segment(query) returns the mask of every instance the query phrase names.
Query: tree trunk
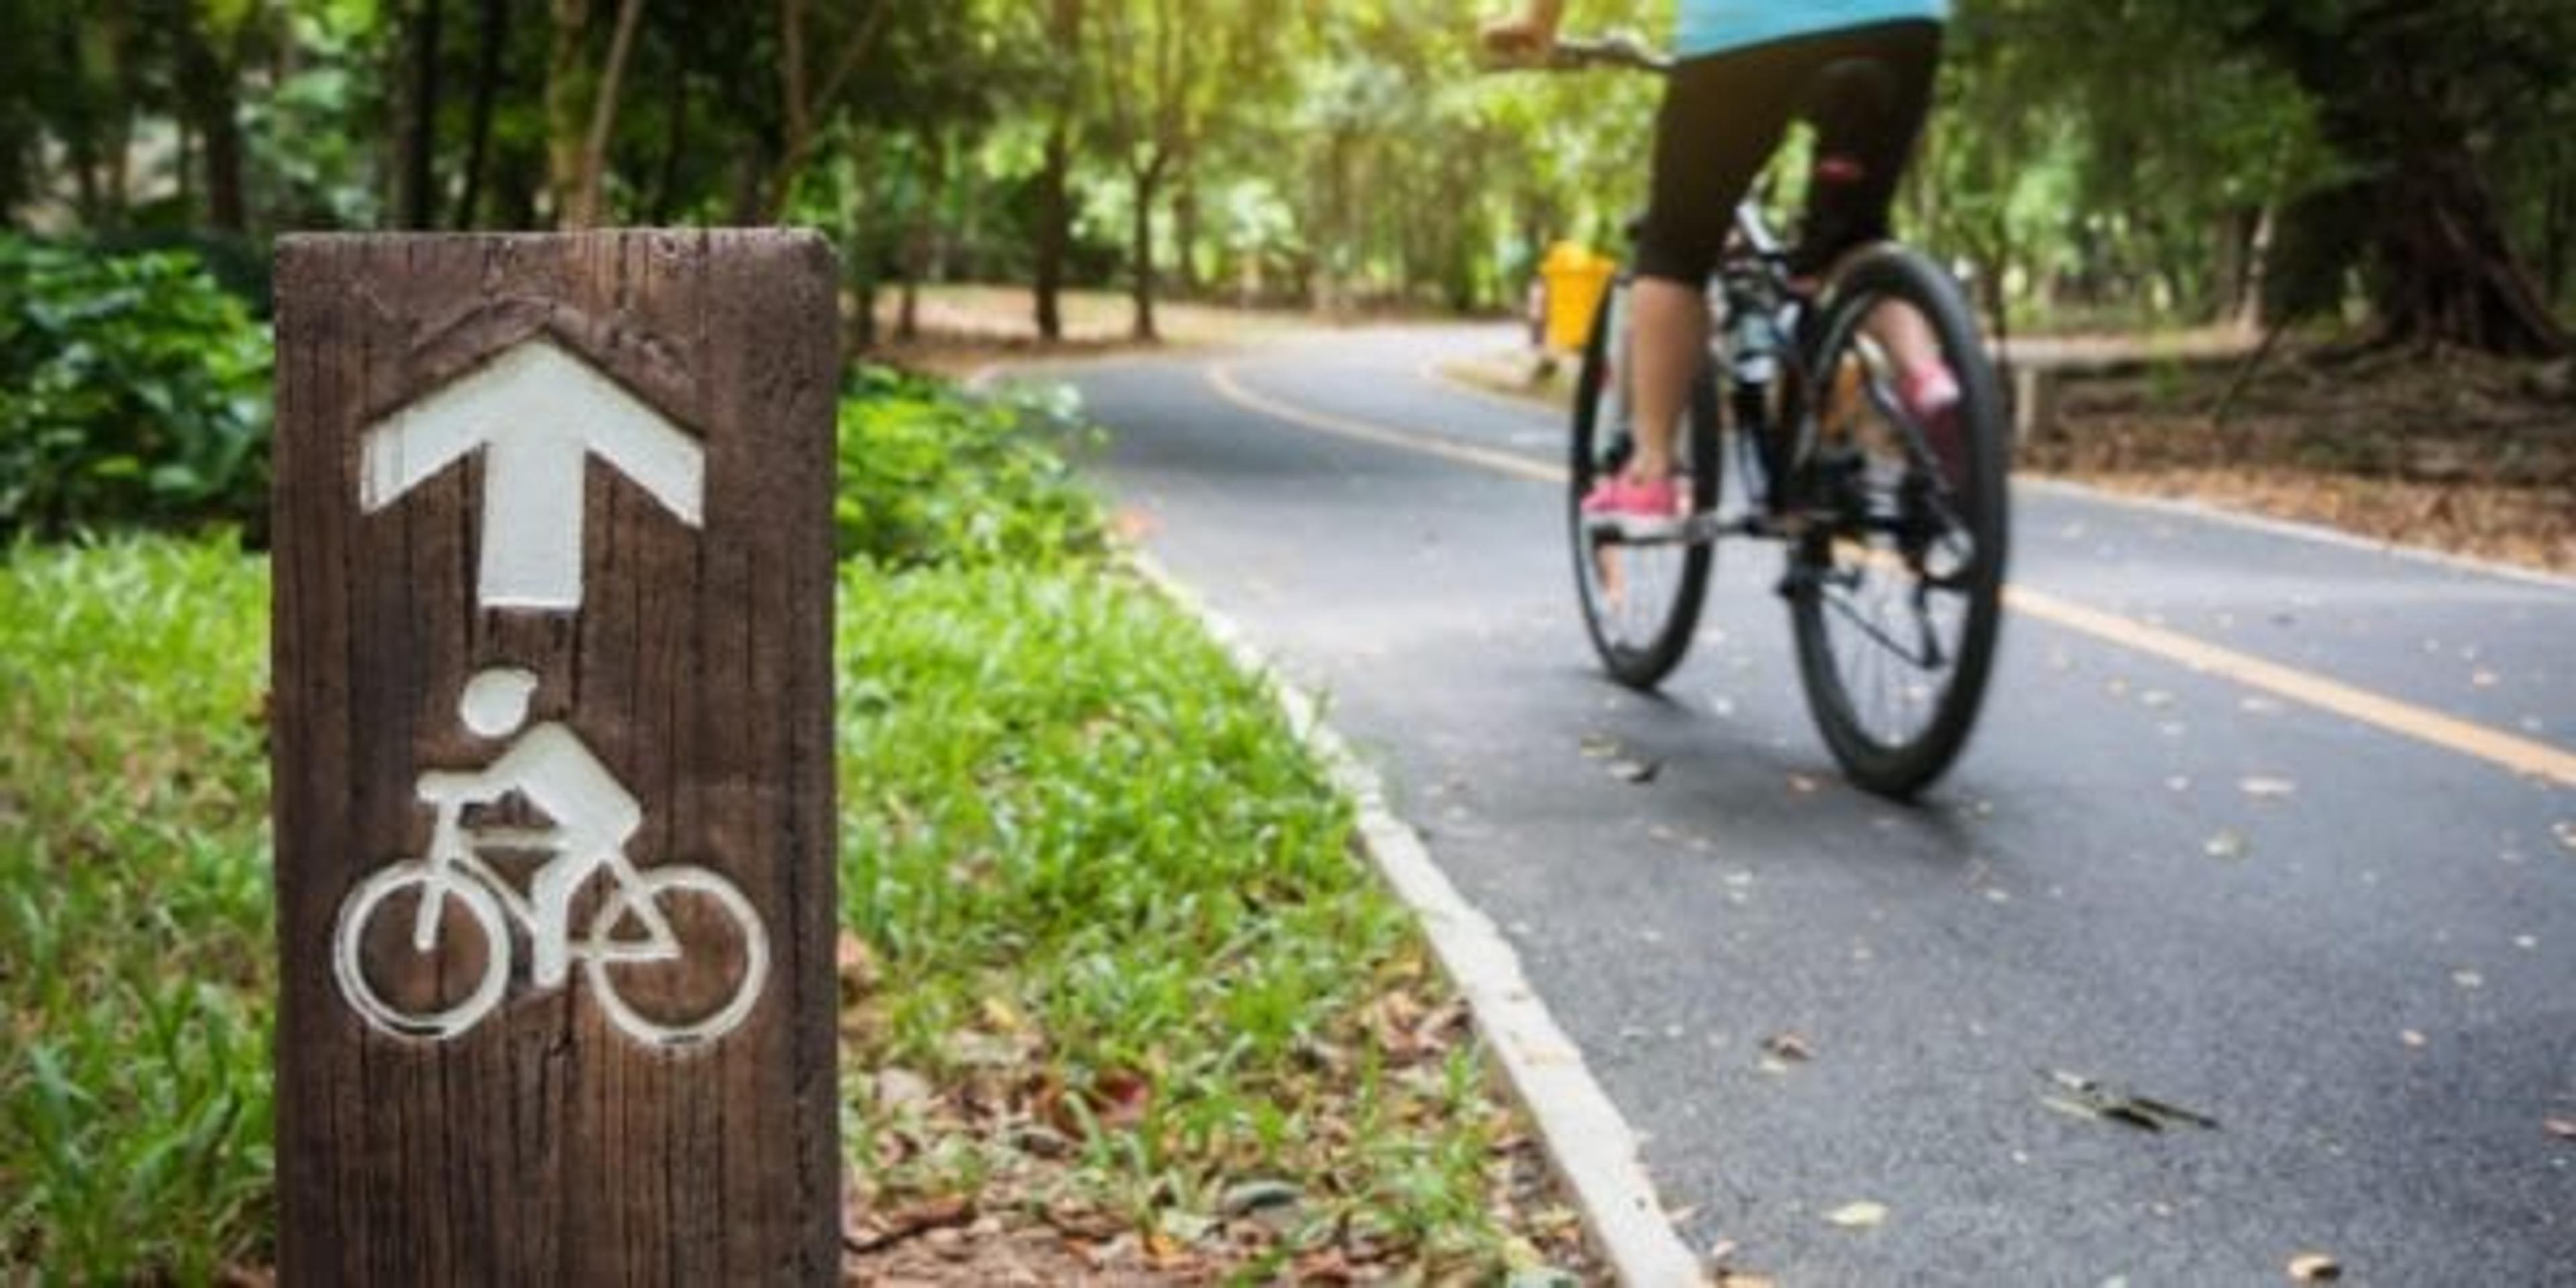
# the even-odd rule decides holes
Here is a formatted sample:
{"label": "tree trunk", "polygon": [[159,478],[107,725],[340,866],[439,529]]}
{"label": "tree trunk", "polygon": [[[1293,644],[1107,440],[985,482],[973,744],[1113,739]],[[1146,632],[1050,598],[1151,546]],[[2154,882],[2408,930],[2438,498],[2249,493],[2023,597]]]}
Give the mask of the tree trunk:
{"label": "tree trunk", "polygon": [[939,220],[939,207],[946,188],[948,148],[945,137],[934,131],[927,143],[925,156],[920,163],[923,181],[917,186],[908,213],[899,260],[901,277],[896,340],[909,341],[918,338],[919,289],[933,255],[933,245]]}
{"label": "tree trunk", "polygon": [[576,202],[580,183],[586,120],[594,81],[584,52],[589,10],[588,0],[550,0],[552,30],[545,97],[548,186],[557,223],[569,225],[568,216]]}
{"label": "tree trunk", "polygon": [[2424,48],[2425,29],[2412,23],[2416,5],[2352,6],[2339,22],[2319,26],[2308,9],[2246,5],[2250,19],[2239,31],[2285,68],[2317,105],[2323,139],[2363,174],[2349,188],[2363,204],[2372,295],[2384,341],[2458,345],[2502,354],[2561,355],[2574,347],[2504,236],[2501,211],[2477,168],[2469,124],[2459,116],[2450,72]]}
{"label": "tree trunk", "polygon": [[2491,353],[2541,357],[2569,354],[2572,342],[2506,240],[2500,212],[2465,143],[2445,141],[2417,146],[2381,179],[2374,241],[2378,273],[2373,300],[2389,340],[2455,344]]}
{"label": "tree trunk", "polygon": [[1159,160],[1134,170],[1130,254],[1132,316],[1131,337],[1138,341],[1151,342],[1159,339],[1154,316],[1154,273],[1152,239],[1152,211],[1159,184],[1161,164]]}
{"label": "tree trunk", "polygon": [[1181,171],[1172,201],[1172,226],[1175,248],[1173,267],[1175,292],[1184,297],[1195,294],[1199,284],[1196,257],[1199,238],[1200,210],[1197,189],[1192,170],[1185,168]]}
{"label": "tree trunk", "polygon": [[2543,280],[2551,302],[2565,302],[2568,293],[2571,239],[2576,239],[2576,148],[2570,148],[2562,140],[2553,167],[2555,177],[2548,190],[2543,226]]}
{"label": "tree trunk", "polygon": [[1063,332],[1060,299],[1064,267],[1070,236],[1071,215],[1069,185],[1071,153],[1070,124],[1066,116],[1059,116],[1051,127],[1045,145],[1044,164],[1039,176],[1037,197],[1038,209],[1034,269],[1035,323],[1042,339],[1049,342],[1061,340]]}
{"label": "tree trunk", "polygon": [[576,187],[567,227],[584,228],[598,225],[605,211],[604,187],[607,168],[607,151],[619,106],[623,76],[640,16],[642,0],[622,0],[608,57],[593,100],[583,140]]}
{"label": "tree trunk", "polygon": [[510,0],[482,0],[479,6],[475,76],[469,110],[468,140],[461,191],[450,223],[456,228],[471,228],[476,225],[497,97],[501,87],[511,7]]}
{"label": "tree trunk", "polygon": [[[1034,269],[1035,321],[1041,338],[1050,342],[1062,339],[1061,292],[1073,216],[1070,193],[1073,133],[1080,106],[1079,63],[1065,68],[1046,142],[1037,195],[1038,209]],[[1069,59],[1079,59],[1083,11],[1082,0],[1051,0],[1049,32],[1056,47]]]}
{"label": "tree trunk", "polygon": [[657,225],[670,223],[680,183],[679,171],[682,158],[686,155],[689,110],[687,46],[684,42],[679,51],[681,65],[675,68],[669,77],[669,100],[666,106],[666,128],[660,165],[657,170],[648,207],[648,218]]}
{"label": "tree trunk", "polygon": [[95,105],[80,44],[77,20],[66,15],[58,19],[56,55],[72,82],[64,115],[65,149],[73,176],[76,211],[83,225],[94,227],[101,222],[102,195],[98,173],[98,148],[95,130]]}
{"label": "tree trunk", "polygon": [[403,96],[403,122],[397,169],[396,221],[400,228],[428,229],[435,225],[434,160],[439,91],[439,56],[443,0],[415,0],[412,19],[406,26],[406,51],[411,62]]}
{"label": "tree trunk", "polygon": [[202,144],[200,159],[205,178],[207,224],[211,229],[236,236],[245,232],[247,224],[243,179],[243,153],[234,82],[238,59],[218,60],[203,26],[204,15],[193,13],[179,21],[179,85],[183,111]]}
{"label": "tree trunk", "polygon": [[132,140],[137,111],[144,89],[140,52],[133,34],[131,16],[125,3],[104,4],[116,97],[107,124],[104,154],[103,218],[115,227],[124,225],[130,212],[132,168]]}

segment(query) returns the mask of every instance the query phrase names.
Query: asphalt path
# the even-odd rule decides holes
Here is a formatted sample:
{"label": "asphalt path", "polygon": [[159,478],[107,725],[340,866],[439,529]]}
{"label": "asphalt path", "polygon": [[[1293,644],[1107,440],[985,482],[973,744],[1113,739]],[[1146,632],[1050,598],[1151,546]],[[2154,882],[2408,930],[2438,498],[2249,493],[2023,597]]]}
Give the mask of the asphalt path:
{"label": "asphalt path", "polygon": [[[1436,363],[1509,342],[1498,329],[1389,330],[1240,351],[1119,360],[1070,372],[1113,439],[1097,469],[1148,549],[1329,705],[1329,719],[1377,765],[1451,880],[1507,932],[1533,982],[1642,1137],[1645,1163],[1687,1241],[1786,1284],[2266,1284],[2313,1252],[2358,1284],[2576,1284],[2576,783],[2576,588],[2038,484],[2016,495],[2015,593],[1985,718],[1961,763],[1918,805],[1901,808],[1844,786],[1805,714],[1770,546],[1728,544],[1694,653],[1656,699],[1617,689],[1594,667],[1572,597],[1554,415],[1438,380]],[[2155,1131],[2079,1112],[2061,1073],[2210,1118]]]}

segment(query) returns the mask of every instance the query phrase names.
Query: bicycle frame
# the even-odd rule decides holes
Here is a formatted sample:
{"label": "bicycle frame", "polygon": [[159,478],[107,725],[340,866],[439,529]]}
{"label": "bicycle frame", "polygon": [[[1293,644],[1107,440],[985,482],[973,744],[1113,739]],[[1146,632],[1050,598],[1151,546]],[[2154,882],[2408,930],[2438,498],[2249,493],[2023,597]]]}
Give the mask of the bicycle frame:
{"label": "bicycle frame", "polygon": [[[675,960],[683,954],[679,939],[654,899],[629,900],[630,915],[644,926],[640,941],[612,944],[572,937],[568,907],[540,908],[481,857],[482,848],[539,851],[548,855],[543,866],[568,861],[561,844],[548,832],[520,829],[475,830],[470,839],[461,819],[466,802],[461,795],[443,794],[431,798],[436,813],[428,861],[434,874],[414,919],[414,950],[426,954],[434,948],[447,890],[454,882],[473,881],[498,900],[506,915],[528,933],[536,955],[532,979],[545,988],[563,983],[575,958],[637,963]],[[637,890],[635,870],[620,852],[602,863],[623,890]],[[561,901],[568,904],[578,885],[565,890]]]}

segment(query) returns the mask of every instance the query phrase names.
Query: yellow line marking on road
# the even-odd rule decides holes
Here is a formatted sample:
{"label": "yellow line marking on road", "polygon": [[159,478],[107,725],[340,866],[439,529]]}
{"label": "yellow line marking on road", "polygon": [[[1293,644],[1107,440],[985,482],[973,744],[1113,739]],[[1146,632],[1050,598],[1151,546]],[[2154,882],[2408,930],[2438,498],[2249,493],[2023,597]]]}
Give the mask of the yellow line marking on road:
{"label": "yellow line marking on road", "polygon": [[[2007,604],[2016,612],[2396,734],[2567,787],[2576,787],[2576,753],[2349,685],[2338,681],[2016,584],[2006,587]],[[1566,471],[1518,454],[1468,445],[1412,431],[1311,411],[1250,391],[1235,379],[1229,366],[1209,366],[1207,381],[1224,399],[1263,415],[1338,436],[1437,457],[1525,479],[1562,485]]]}
{"label": "yellow line marking on road", "polygon": [[2366,724],[2490,762],[2514,772],[2552,780],[2562,786],[2576,787],[2576,753],[2351,686],[2325,677],[2077,603],[2016,584],[2007,588],[2007,602],[2014,610],[2086,634]]}
{"label": "yellow line marking on road", "polygon": [[1249,390],[1235,379],[1230,366],[1217,365],[1207,368],[1206,379],[1222,398],[1255,412],[1329,434],[1442,458],[1529,480],[1562,484],[1568,479],[1565,470],[1516,453],[1480,447],[1414,431],[1400,430],[1298,407]]}

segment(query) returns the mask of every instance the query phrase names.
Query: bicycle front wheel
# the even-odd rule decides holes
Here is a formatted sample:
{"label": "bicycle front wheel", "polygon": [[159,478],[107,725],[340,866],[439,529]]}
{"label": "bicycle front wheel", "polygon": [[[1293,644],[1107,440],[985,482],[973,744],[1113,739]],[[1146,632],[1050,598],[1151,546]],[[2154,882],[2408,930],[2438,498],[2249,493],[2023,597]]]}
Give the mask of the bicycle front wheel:
{"label": "bicycle front wheel", "polygon": [[[672,865],[643,871],[603,902],[583,957],[587,976],[607,1017],[628,1034],[648,1044],[673,1047],[717,1040],[741,1024],[758,1000],[769,967],[770,949],[766,929],[747,897],[722,875],[698,866]],[[630,917],[658,916],[672,936],[668,951],[623,948],[622,928]]]}
{"label": "bicycle front wheel", "polygon": [[[1792,545],[1787,583],[1802,681],[1818,728],[1850,780],[1868,791],[1904,799],[1946,772],[1964,746],[1980,711],[1999,629],[2008,536],[2008,433],[2000,391],[1965,303],[1947,275],[1920,255],[1892,244],[1866,250],[1836,274],[1817,326],[1798,423],[1802,432],[1796,484],[1813,525]],[[1935,392],[1945,374],[1957,397],[1946,402]]]}
{"label": "bicycle front wheel", "polygon": [[[1592,644],[1610,676],[1630,687],[1650,691],[1678,665],[1688,649],[1703,602],[1713,557],[1711,539],[1626,542],[1586,524],[1581,505],[1596,483],[1624,469],[1635,449],[1628,376],[1628,278],[1624,275],[1605,293],[1586,344],[1574,395],[1567,507],[1578,594]],[[1717,402],[1706,368],[1693,379],[1675,449],[1675,469],[1694,514],[1709,514],[1716,506],[1720,481]]]}

